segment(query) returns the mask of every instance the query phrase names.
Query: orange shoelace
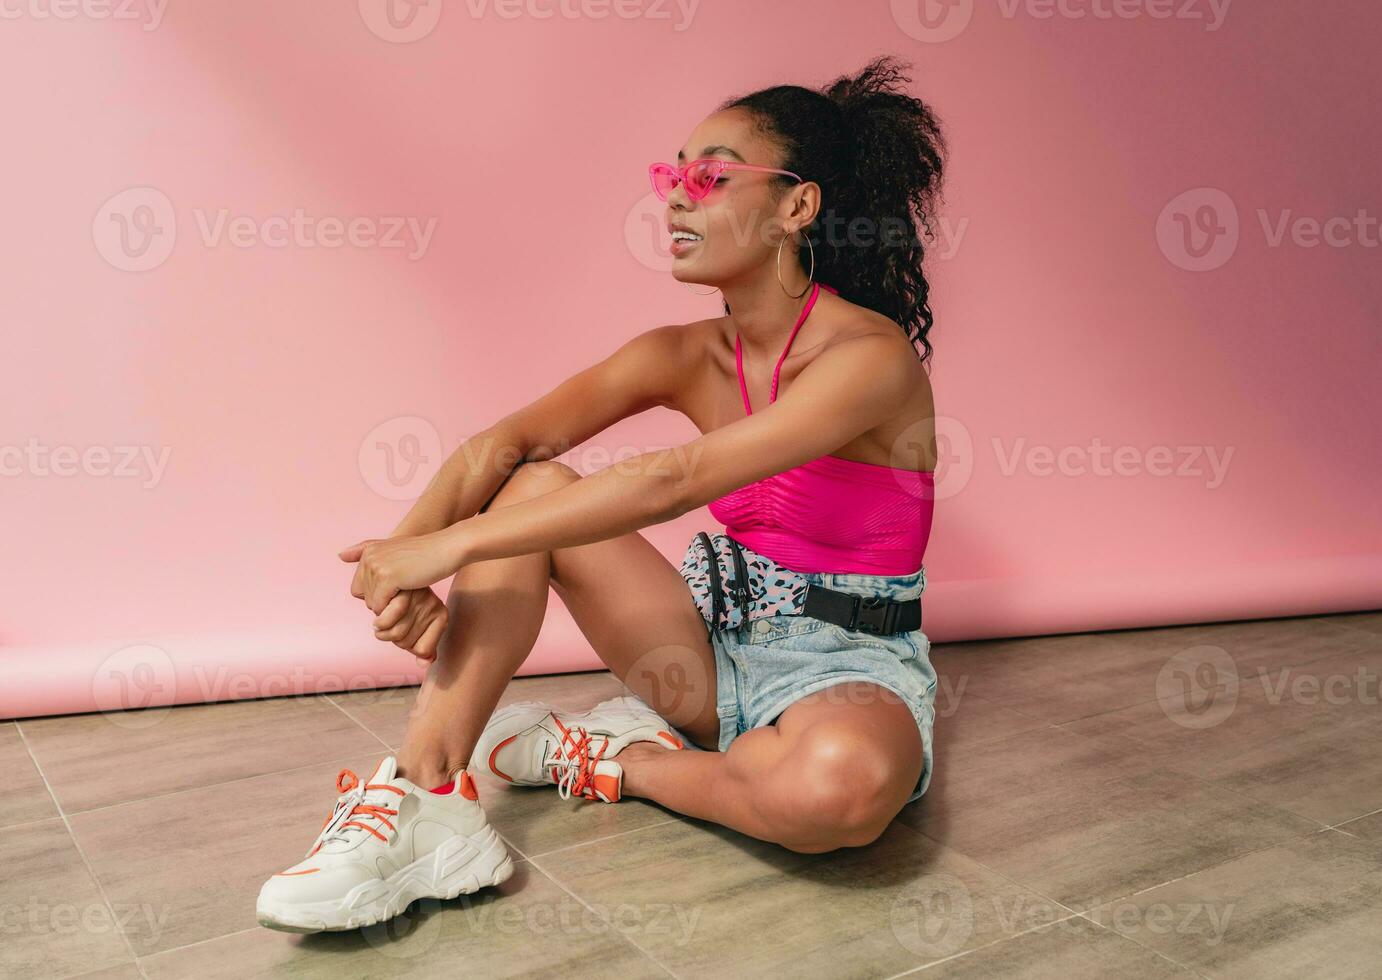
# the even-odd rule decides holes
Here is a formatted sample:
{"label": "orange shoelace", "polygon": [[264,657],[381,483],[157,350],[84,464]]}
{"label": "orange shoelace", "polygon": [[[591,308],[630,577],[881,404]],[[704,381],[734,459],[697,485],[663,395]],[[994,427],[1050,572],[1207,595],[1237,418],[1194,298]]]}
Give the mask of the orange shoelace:
{"label": "orange shoelace", "polygon": [[[353,807],[347,816],[352,817],[358,816],[375,818],[383,823],[392,831],[397,829],[387,818],[398,814],[397,810],[362,802]],[[346,794],[360,785],[360,779],[357,774],[348,769],[343,769],[338,775],[336,783],[339,794]],[[367,831],[386,843],[388,838],[374,827],[360,821],[352,819],[342,824],[339,829],[343,830],[347,827],[357,827]],[[402,789],[388,784],[364,784],[365,791],[386,790],[402,796],[407,795]],[[337,814],[333,812],[323,824],[323,831],[336,818]],[[313,856],[321,847],[324,841],[313,848],[308,857]]]}
{"label": "orange shoelace", "polygon": [[600,799],[593,786],[596,765],[610,744],[606,736],[598,751],[591,755],[590,750],[591,734],[583,727],[567,728],[554,713],[553,718],[562,733],[562,741],[557,751],[563,757],[561,766],[553,766],[551,772],[553,780],[558,786],[560,795],[565,798],[575,795],[594,800]]}

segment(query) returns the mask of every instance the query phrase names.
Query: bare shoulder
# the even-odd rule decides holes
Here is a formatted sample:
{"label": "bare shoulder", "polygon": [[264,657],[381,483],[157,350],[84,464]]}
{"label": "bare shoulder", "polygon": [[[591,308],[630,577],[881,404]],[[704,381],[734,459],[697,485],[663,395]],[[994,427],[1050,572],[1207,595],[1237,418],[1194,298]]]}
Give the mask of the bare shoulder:
{"label": "bare shoulder", "polygon": [[870,396],[895,409],[887,420],[835,452],[842,457],[919,470],[934,470],[936,463],[934,424],[935,405],[930,378],[916,346],[898,322],[878,312],[839,299],[832,310],[836,318],[823,336],[815,362],[821,366],[832,365],[838,384],[859,386],[859,378],[865,378]]}
{"label": "bare shoulder", "polygon": [[641,356],[658,356],[664,358],[670,355],[695,355],[712,332],[717,319],[712,319],[659,325],[648,329],[632,338],[624,346]]}
{"label": "bare shoulder", "polygon": [[898,322],[878,312],[831,296],[833,309],[829,330],[824,333],[814,352],[814,358],[822,358],[822,363],[869,362],[879,373],[880,384],[892,383],[915,392],[919,390],[929,391],[930,383],[915,346]]}
{"label": "bare shoulder", "polygon": [[672,408],[679,408],[686,385],[695,381],[704,362],[707,340],[714,320],[658,325],[642,331],[624,342],[606,361],[607,370],[622,383],[654,392],[656,403]]}

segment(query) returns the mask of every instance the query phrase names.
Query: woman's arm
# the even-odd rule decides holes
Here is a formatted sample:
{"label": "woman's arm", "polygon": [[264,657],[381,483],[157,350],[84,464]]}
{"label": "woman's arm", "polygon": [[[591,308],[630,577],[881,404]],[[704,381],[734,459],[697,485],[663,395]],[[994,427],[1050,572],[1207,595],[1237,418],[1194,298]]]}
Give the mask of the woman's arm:
{"label": "woman's arm", "polygon": [[382,606],[397,590],[437,581],[468,563],[599,541],[677,517],[737,488],[827,454],[897,414],[915,389],[921,369],[905,338],[871,334],[839,343],[819,355],[776,401],[731,424],[705,434],[684,446],[638,455],[536,498],[478,515],[422,537],[359,546],[346,560],[360,560],[366,582],[365,601]]}
{"label": "woman's arm", "polygon": [[663,325],[636,336],[601,361],[572,376],[545,395],[462,443],[443,464],[390,537],[420,535],[438,531],[480,512],[521,462],[552,458],[586,441],[616,422],[657,405],[672,405],[686,372],[682,362],[685,328]]}
{"label": "woman's arm", "polygon": [[[481,512],[519,463],[555,457],[622,419],[658,405],[677,408],[681,389],[691,371],[690,354],[694,351],[685,326],[670,325],[653,328],[629,340],[604,359],[569,378],[547,394],[463,443],[443,464],[388,540],[400,542],[427,540],[452,525]],[[426,640],[445,628],[444,604],[427,585],[398,591],[398,601],[388,608],[370,603],[377,637],[429,657],[436,643],[410,644],[424,626]],[[352,594],[367,601],[366,566],[356,568],[351,585]],[[346,562],[358,561],[363,545],[380,539],[367,539],[339,553]]]}

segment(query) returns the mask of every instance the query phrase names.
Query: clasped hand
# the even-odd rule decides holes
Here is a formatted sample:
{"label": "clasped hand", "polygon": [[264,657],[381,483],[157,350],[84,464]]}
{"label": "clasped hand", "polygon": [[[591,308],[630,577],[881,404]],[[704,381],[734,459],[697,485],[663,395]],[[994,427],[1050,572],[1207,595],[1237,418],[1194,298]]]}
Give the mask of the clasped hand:
{"label": "clasped hand", "polygon": [[390,642],[414,654],[423,665],[435,659],[438,644],[448,622],[447,606],[434,592],[430,585],[454,573],[460,566],[447,553],[436,535],[419,535],[380,539],[364,539],[338,553],[342,560],[357,565],[351,588],[351,594],[362,600],[375,615],[373,623],[376,638]]}

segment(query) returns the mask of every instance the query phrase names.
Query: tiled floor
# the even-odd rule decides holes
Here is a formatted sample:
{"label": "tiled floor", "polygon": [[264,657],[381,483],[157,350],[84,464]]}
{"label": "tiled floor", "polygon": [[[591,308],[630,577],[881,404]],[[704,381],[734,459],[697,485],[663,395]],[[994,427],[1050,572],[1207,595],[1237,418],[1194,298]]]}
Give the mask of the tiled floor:
{"label": "tiled floor", "polygon": [[[611,807],[481,780],[482,802],[519,861],[517,873],[501,887],[446,903],[422,903],[392,924],[349,933],[296,937],[257,927],[253,901],[263,879],[299,857],[335,798],[334,777],[343,766],[365,772],[400,742],[413,689],[177,708],[152,714],[70,716],[0,724],[0,768],[6,775],[0,839],[0,977],[178,977],[603,976],[1086,977],[1382,977],[1382,612],[938,646],[936,770],[931,789],[871,847],[804,856],[632,799]],[[623,691],[607,672],[515,680],[504,700],[540,698],[578,709]]]}

